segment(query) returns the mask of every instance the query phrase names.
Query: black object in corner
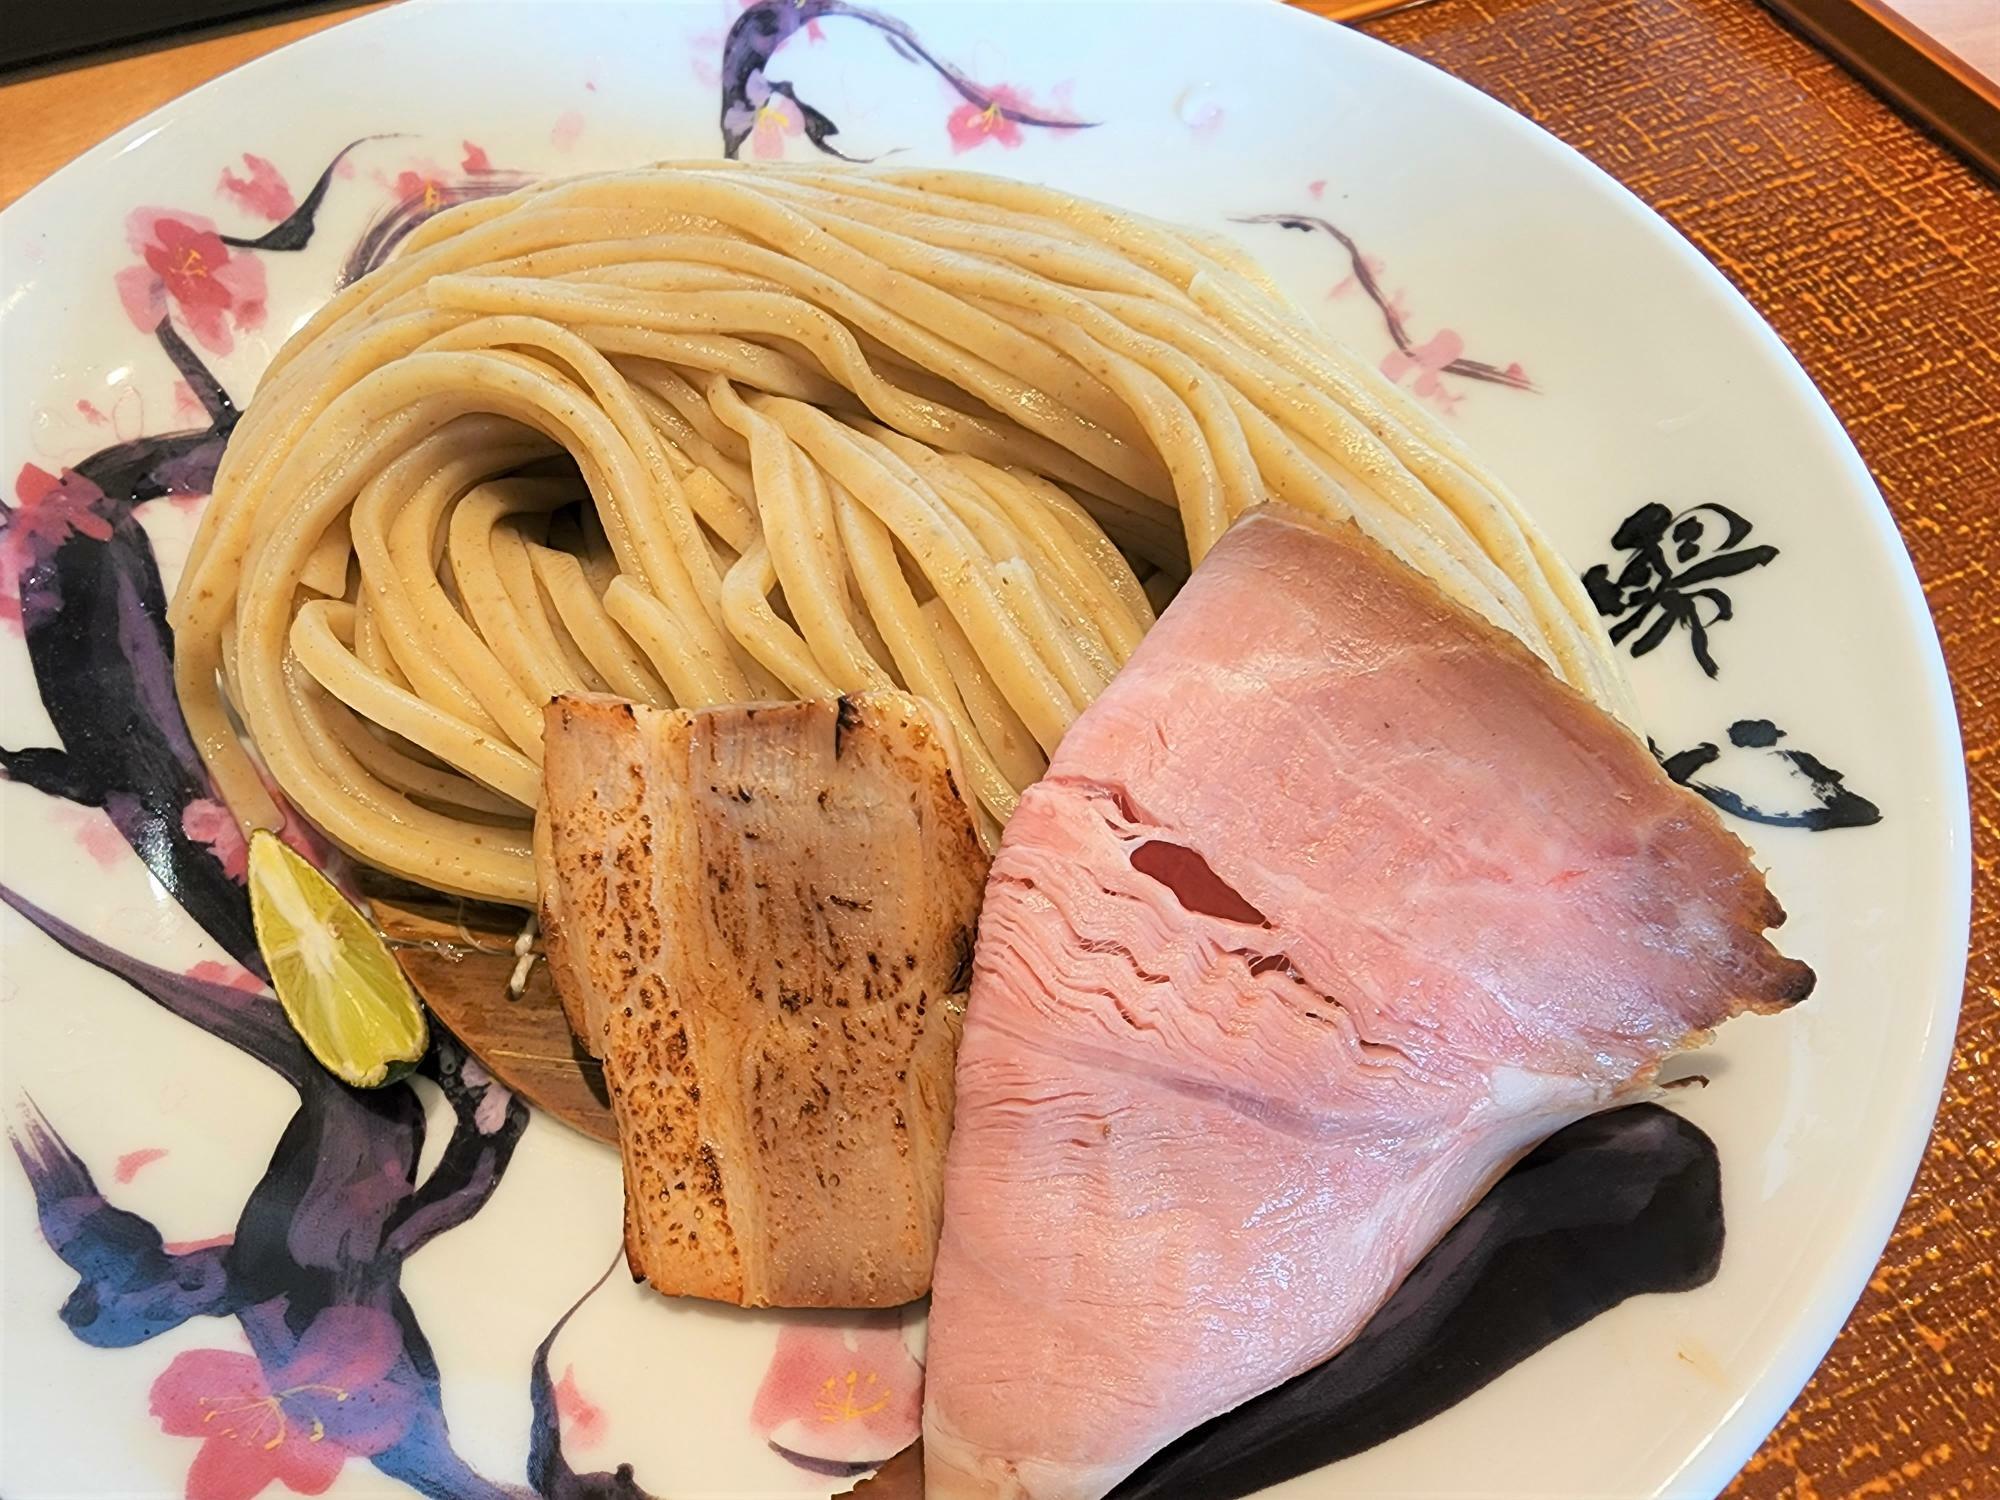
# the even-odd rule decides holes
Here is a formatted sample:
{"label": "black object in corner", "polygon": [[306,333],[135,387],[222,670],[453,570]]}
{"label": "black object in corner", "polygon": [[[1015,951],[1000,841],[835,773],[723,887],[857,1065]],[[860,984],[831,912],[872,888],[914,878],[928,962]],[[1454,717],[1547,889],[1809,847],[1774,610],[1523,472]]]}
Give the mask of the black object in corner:
{"label": "black object in corner", "polygon": [[153,39],[177,32],[260,16],[275,20],[283,12],[304,8],[309,0],[0,0],[0,72],[72,58],[93,51]]}

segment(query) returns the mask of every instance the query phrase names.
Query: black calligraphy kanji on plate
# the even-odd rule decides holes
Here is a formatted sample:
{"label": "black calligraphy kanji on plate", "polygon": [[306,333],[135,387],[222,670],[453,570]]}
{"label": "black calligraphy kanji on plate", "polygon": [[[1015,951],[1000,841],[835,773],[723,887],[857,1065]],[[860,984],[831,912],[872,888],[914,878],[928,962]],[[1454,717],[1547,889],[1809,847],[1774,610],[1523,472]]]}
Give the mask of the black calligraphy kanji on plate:
{"label": "black calligraphy kanji on plate", "polygon": [[1724,505],[1709,503],[1674,512],[1661,503],[1648,503],[1625,519],[1612,538],[1612,545],[1629,555],[1615,576],[1605,564],[1593,565],[1582,577],[1599,615],[1615,621],[1608,632],[1614,645],[1630,641],[1634,658],[1650,653],[1678,628],[1686,630],[1695,659],[1710,678],[1718,675],[1718,667],[1709,646],[1709,630],[1734,614],[1730,597],[1718,582],[1766,565],[1778,555],[1777,547],[1766,544],[1743,546],[1753,527],[1747,519]]}
{"label": "black calligraphy kanji on plate", "polygon": [[1798,828],[1817,832],[1840,828],[1869,826],[1880,821],[1883,814],[1875,803],[1846,786],[1844,774],[1806,751],[1779,746],[1786,733],[1767,719],[1742,719],[1728,726],[1728,741],[1733,751],[1758,751],[1779,757],[1804,784],[1808,804],[1792,808],[1762,808],[1732,789],[1699,779],[1699,774],[1719,762],[1727,752],[1713,742],[1703,742],[1685,750],[1663,755],[1653,746],[1668,776],[1732,815],[1768,826]]}

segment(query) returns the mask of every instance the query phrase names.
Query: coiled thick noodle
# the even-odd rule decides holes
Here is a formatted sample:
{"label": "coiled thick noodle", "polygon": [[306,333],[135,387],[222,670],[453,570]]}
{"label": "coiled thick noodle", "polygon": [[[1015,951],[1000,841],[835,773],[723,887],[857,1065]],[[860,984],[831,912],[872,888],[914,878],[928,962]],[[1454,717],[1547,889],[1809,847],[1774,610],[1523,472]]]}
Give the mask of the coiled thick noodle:
{"label": "coiled thick noodle", "polygon": [[237,724],[283,795],[361,861],[449,892],[530,904],[542,706],[553,693],[588,688],[683,707],[903,686],[949,720],[989,833],[1004,822],[1071,722],[1125,661],[1172,590],[1237,515],[1268,498],[1356,524],[1468,606],[1521,638],[1570,684],[1628,719],[1625,683],[1581,587],[1506,490],[1430,417],[1290,307],[1247,259],[1218,241],[1041,188],[973,174],[691,162],[551,183],[450,211],[418,229],[399,258],[341,292],[280,351],[231,440],[173,607],[179,693],[190,727],[229,805],[248,827],[279,817]]}

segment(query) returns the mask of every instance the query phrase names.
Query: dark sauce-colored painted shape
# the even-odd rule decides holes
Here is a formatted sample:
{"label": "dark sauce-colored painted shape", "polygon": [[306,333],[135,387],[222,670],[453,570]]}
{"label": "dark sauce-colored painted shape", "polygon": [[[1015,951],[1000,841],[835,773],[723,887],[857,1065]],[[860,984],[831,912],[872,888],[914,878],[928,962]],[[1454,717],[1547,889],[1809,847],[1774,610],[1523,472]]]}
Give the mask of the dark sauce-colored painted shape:
{"label": "dark sauce-colored painted shape", "polygon": [[1713,742],[1703,742],[1691,748],[1665,755],[1653,748],[1669,778],[1701,796],[1725,812],[1748,821],[1774,827],[1799,828],[1815,832],[1870,826],[1882,820],[1881,810],[1874,802],[1845,785],[1845,774],[1806,751],[1780,746],[1787,733],[1768,719],[1742,719],[1730,724],[1727,735],[1733,749],[1762,751],[1780,758],[1804,784],[1812,805],[1793,809],[1762,809],[1732,789],[1700,779],[1699,774],[1720,761],[1725,752]]}
{"label": "dark sauce-colored painted shape", "polygon": [[1114,1500],[1232,1500],[1366,1450],[1439,1414],[1569,1331],[1636,1294],[1688,1290],[1710,1281],[1719,1265],[1724,1237],[1718,1157],[1712,1141],[1694,1125],[1655,1104],[1639,1104],[1579,1122],[1549,1139],[1518,1164],[1427,1256],[1354,1342],[1326,1363],[1200,1427],[1163,1450],[1114,1491]]}

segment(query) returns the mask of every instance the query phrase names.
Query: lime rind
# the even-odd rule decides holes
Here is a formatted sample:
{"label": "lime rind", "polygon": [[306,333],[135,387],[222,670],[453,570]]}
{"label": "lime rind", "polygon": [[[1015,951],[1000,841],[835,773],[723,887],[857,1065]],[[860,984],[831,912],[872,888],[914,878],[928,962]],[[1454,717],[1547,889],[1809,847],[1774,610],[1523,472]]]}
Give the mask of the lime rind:
{"label": "lime rind", "polygon": [[424,1053],[429,1036],[423,1008],[381,937],[366,917],[316,868],[268,831],[258,830],[251,839],[248,879],[255,933],[281,1007],[312,1055],[341,1081],[357,1087],[379,1087],[406,1075]]}

